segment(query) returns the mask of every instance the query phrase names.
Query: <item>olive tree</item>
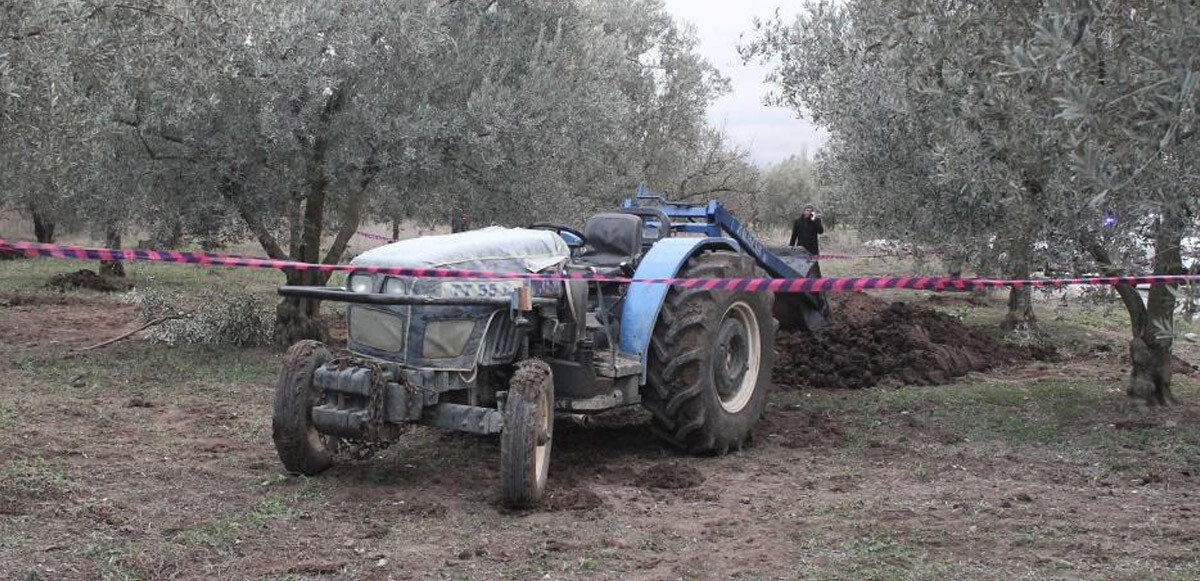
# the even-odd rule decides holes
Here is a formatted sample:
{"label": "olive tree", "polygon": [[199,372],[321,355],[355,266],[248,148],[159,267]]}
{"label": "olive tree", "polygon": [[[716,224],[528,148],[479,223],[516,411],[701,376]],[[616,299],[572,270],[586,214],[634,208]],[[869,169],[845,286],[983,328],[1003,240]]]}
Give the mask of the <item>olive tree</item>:
{"label": "olive tree", "polygon": [[[4,204],[36,209],[35,218],[84,224],[117,245],[124,229],[136,225],[162,247],[197,241],[208,248],[250,236],[271,258],[330,263],[342,260],[351,237],[365,218],[438,220],[460,208],[471,211],[474,223],[523,223],[536,219],[572,219],[614,203],[640,181],[678,189],[682,196],[743,196],[754,189],[757,172],[705,122],[705,107],[729,85],[697,52],[695,35],[668,16],[660,0],[465,0],[433,3],[419,0],[349,3],[326,0],[131,0],[115,5],[74,0],[5,3],[0,28],[0,121],[7,137],[0,145]],[[283,300],[277,312],[276,336],[281,343],[325,335],[316,301]],[[288,271],[288,284],[324,285],[328,274]]]}
{"label": "olive tree", "polygon": [[[1008,61],[1015,77],[1024,83],[1048,86],[1053,92],[1058,114],[1050,121],[1063,136],[1071,177],[1063,202],[1072,205],[1084,219],[1073,224],[1078,245],[1102,268],[1114,273],[1136,266],[1142,240],[1152,246],[1151,266],[1153,274],[1182,274],[1181,239],[1196,232],[1200,218],[1200,138],[1200,114],[1200,6],[1187,2],[1146,3],[1122,0],[1111,2],[1050,2],[1032,25],[1035,36],[1010,48]],[[1117,289],[1131,322],[1129,396],[1152,406],[1175,402],[1171,387],[1176,288],[1155,283],[1145,298],[1131,285],[1117,285]]]}
{"label": "olive tree", "polygon": [[[985,271],[994,270],[1013,278],[1028,278],[1035,264],[1045,261],[1039,252],[1055,234],[1056,198],[1048,191],[1058,145],[1038,124],[1054,107],[1047,95],[1004,78],[1003,50],[1009,40],[1032,36],[1023,19],[1036,12],[1039,2],[967,3],[904,0],[814,4],[793,22],[775,21],[760,23],[760,36],[743,50],[746,57],[780,57],[781,63],[773,76],[780,89],[774,100],[808,114],[831,131],[831,142],[821,157],[823,182],[851,221],[870,234],[950,247],[954,254]],[[1006,327],[1034,324],[1029,289],[1012,289]]]}
{"label": "olive tree", "polygon": [[[155,4],[173,24],[136,29],[113,74],[111,124],[123,128],[127,139],[140,146],[139,159],[153,169],[141,181],[161,185],[162,204],[176,207],[180,212],[147,212],[141,221],[152,230],[223,238],[222,226],[237,222],[272,257],[314,262],[339,262],[352,235],[368,213],[390,218],[398,212],[433,220],[458,207],[470,210],[478,222],[520,223],[551,208],[569,218],[612,203],[638,180],[683,181],[700,167],[705,183],[732,183],[724,174],[745,171],[738,163],[706,164],[708,159],[729,157],[720,140],[713,141],[704,124],[703,108],[725,88],[724,81],[695,52],[695,38],[669,18],[658,0],[638,3],[534,0],[430,2],[399,0],[353,7],[327,0],[288,0],[286,11],[276,4],[256,1],[182,3]],[[277,335],[281,343],[323,334],[315,301],[284,300],[278,310]],[[324,284],[327,274],[290,272],[289,284]]]}
{"label": "olive tree", "polygon": [[94,131],[80,105],[93,87],[82,77],[90,60],[102,58],[105,47],[97,46],[91,52],[76,44],[82,30],[80,22],[85,14],[81,6],[44,0],[0,4],[0,136],[0,184],[0,205],[24,210],[32,217],[35,235],[39,242],[52,242],[58,224],[69,221],[74,209],[67,198],[89,165],[88,153],[89,137]]}
{"label": "olive tree", "polygon": [[[1013,2],[1002,5],[918,0],[861,0],[838,4],[816,3],[791,24],[777,20],[763,24],[758,38],[745,48],[747,56],[779,56],[777,101],[808,112],[832,131],[831,143],[820,157],[824,178],[851,218],[866,229],[916,241],[944,241],[985,269],[989,263],[1009,277],[1026,278],[1035,263],[1066,260],[1086,270],[1089,262],[1112,272],[1133,267],[1138,238],[1151,241],[1154,273],[1180,272],[1180,239],[1196,229],[1196,102],[1200,47],[1196,37],[1198,8],[1192,3],[1082,2]],[[1130,396],[1150,404],[1169,403],[1174,296],[1171,288],[1156,284],[1145,301],[1134,287],[1118,286],[1132,323]],[[1009,325],[1032,322],[1028,295],[1010,293]]]}

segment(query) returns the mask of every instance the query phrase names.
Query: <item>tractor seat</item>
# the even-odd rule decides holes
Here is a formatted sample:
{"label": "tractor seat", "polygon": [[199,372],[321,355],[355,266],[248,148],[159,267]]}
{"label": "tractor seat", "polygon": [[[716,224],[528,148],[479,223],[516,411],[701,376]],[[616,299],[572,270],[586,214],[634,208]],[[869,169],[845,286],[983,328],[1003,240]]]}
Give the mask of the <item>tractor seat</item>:
{"label": "tractor seat", "polygon": [[602,213],[589,218],[585,223],[583,233],[586,239],[586,246],[575,258],[573,262],[576,266],[591,267],[602,269],[612,269],[633,261],[642,251],[643,221],[639,216],[622,213]]}

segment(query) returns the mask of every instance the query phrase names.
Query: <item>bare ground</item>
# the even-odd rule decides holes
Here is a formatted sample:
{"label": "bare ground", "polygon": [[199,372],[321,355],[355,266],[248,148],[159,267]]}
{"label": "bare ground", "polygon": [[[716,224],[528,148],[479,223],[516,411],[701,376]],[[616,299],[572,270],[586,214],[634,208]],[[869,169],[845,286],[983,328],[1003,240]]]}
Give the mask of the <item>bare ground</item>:
{"label": "bare ground", "polygon": [[[416,428],[374,459],[345,461],[317,479],[286,476],[274,455],[269,428],[273,378],[280,356],[270,351],[161,346],[135,339],[81,354],[69,351],[119,334],[135,325],[132,308],[92,295],[64,302],[23,299],[0,305],[0,579],[573,579],[826,579],[1198,578],[1200,568],[1200,389],[1181,377],[1177,390],[1187,406],[1132,417],[1119,413],[1122,348],[1066,354],[1061,362],[1012,363],[968,375],[955,386],[851,390],[777,390],[748,450],[720,458],[687,458],[658,443],[636,410],[609,416],[588,429],[559,424],[547,501],[541,510],[510,513],[499,506],[499,445],[495,439]],[[778,377],[777,382],[798,385],[795,377]]]}

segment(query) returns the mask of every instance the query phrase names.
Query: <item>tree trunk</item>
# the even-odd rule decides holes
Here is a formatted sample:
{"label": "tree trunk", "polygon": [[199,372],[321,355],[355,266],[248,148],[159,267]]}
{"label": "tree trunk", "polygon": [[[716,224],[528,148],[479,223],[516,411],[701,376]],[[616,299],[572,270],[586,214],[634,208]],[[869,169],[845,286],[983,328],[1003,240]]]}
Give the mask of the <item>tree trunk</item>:
{"label": "tree trunk", "polygon": [[55,223],[50,217],[35,209],[31,211],[34,225],[34,232],[37,242],[46,244],[53,243]]}
{"label": "tree trunk", "polygon": [[[1151,284],[1148,300],[1144,302],[1141,295],[1133,285],[1119,284],[1114,286],[1130,316],[1131,328],[1130,354],[1131,366],[1127,395],[1135,402],[1151,407],[1178,403],[1171,390],[1173,363],[1172,351],[1174,331],[1173,319],[1175,304],[1174,290],[1163,284]],[[1168,218],[1165,223],[1158,224],[1155,242],[1154,275],[1178,274],[1183,272],[1180,248],[1182,220]],[[1112,266],[1106,250],[1094,241],[1087,245],[1088,250],[1105,269],[1107,275],[1120,274]]]}
{"label": "tree trunk", "polygon": [[391,241],[394,242],[399,239],[400,221],[398,218],[393,218],[392,223],[392,232]]}
{"label": "tree trunk", "polygon": [[[306,162],[305,191],[302,228],[298,246],[291,247],[292,259],[308,263],[322,263],[320,251],[328,183],[325,165],[330,142],[329,136],[332,119],[346,105],[352,82],[346,82],[335,89],[323,108],[314,132],[314,137]],[[274,336],[277,344],[284,348],[305,338],[328,342],[328,329],[319,321],[320,301],[309,299],[284,298],[277,307]],[[350,236],[357,227],[361,208],[361,196],[350,203],[342,228],[334,242],[329,254],[341,257]],[[287,271],[288,285],[323,286],[329,279],[331,274],[311,271]],[[369,184],[378,168],[374,166],[374,150],[367,165],[371,173],[369,178],[364,178],[364,188]]]}
{"label": "tree trunk", "polygon": [[[1173,318],[1176,301],[1174,289],[1162,284],[1153,284],[1150,289],[1145,308],[1140,311],[1142,316],[1133,320],[1133,337],[1130,343],[1131,368],[1130,381],[1127,392],[1128,396],[1152,406],[1173,404],[1178,403],[1171,390],[1173,360],[1172,353],[1174,330]],[[1179,274],[1183,272],[1180,245],[1181,238],[1179,225],[1169,218],[1159,225],[1155,246],[1154,275]]]}
{"label": "tree trunk", "polygon": [[[1032,302],[1032,288],[1028,286],[1014,287],[1009,288],[1008,310],[1000,325],[1001,329],[1008,331],[1019,330],[1031,330],[1036,328],[1036,317],[1034,313]],[[1021,259],[1016,267],[1009,271],[1009,276],[1014,279],[1029,279],[1030,269],[1028,265],[1028,260]]]}
{"label": "tree trunk", "polygon": [[[1033,255],[1033,230],[1030,226],[1036,222],[1031,214],[1033,205],[1022,202],[1017,206],[1014,224],[1019,224],[1008,242],[1009,257],[1006,274],[1013,279],[1028,280],[1032,271]],[[999,327],[1007,331],[1035,329],[1037,325],[1032,303],[1032,288],[1025,286],[1014,286],[1009,289],[1008,310]],[[1042,195],[1044,180],[1030,168],[1027,167],[1023,183],[1024,197],[1034,201]]]}
{"label": "tree trunk", "polygon": [[[289,346],[301,340],[310,339],[326,342],[330,339],[326,326],[319,321],[320,301],[286,297],[277,305],[274,336],[277,343],[282,346]],[[293,286],[323,286],[329,278],[327,274],[310,271],[299,271],[291,270],[285,272],[287,284]]]}
{"label": "tree trunk", "polygon": [[1014,287],[1009,290],[1008,309],[1006,314],[1000,325],[1002,329],[1010,331],[1015,330],[1028,330],[1036,327],[1036,317],[1033,310],[1032,301],[1032,289],[1027,286],[1022,287]]}
{"label": "tree trunk", "polygon": [[[303,209],[300,242],[299,246],[291,248],[292,259],[308,263],[320,263],[320,244],[323,225],[324,207],[328,182],[325,174],[324,161],[329,141],[322,135],[315,140],[308,164],[306,196]],[[328,340],[328,329],[319,321],[320,301],[311,299],[284,297],[277,307],[274,335],[277,345],[285,348],[301,340],[310,339],[324,342]],[[321,286],[328,280],[329,274],[310,271],[286,271],[287,284],[295,286]]]}
{"label": "tree trunk", "polygon": [[[115,278],[125,278],[126,274],[122,261],[117,260],[111,261],[100,261],[99,272],[100,276]],[[121,232],[119,228],[114,226],[106,227],[105,242],[106,247],[116,249],[121,248]]]}

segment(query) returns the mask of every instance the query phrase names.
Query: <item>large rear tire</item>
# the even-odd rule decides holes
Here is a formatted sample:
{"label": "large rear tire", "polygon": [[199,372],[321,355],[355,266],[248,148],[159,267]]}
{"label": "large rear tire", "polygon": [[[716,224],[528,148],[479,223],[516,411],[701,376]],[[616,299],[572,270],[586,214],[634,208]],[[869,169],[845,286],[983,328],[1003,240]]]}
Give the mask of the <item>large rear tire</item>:
{"label": "large rear tire", "polygon": [[332,465],[332,456],[323,437],[312,424],[311,409],[320,402],[321,390],[312,384],[313,372],[331,359],[331,354],[321,342],[310,340],[303,340],[293,345],[285,356],[275,395],[272,434],[277,452],[283,464],[288,471],[311,476],[321,473]]}
{"label": "large rear tire", "polygon": [[[689,452],[722,454],[742,448],[764,409],[774,361],[774,340],[777,324],[772,316],[773,297],[771,293],[739,292],[673,287],[667,295],[652,335],[648,360],[648,383],[643,396],[643,405],[652,412],[655,431],[666,440]],[[760,276],[751,257],[728,251],[715,251],[694,256],[682,269],[679,278],[739,278]]]}
{"label": "large rear tire", "polygon": [[536,505],[542,498],[547,482],[553,429],[553,383],[551,367],[544,362],[535,359],[519,362],[510,383],[504,407],[504,428],[501,434],[501,463],[502,503],[509,508],[523,509]]}

